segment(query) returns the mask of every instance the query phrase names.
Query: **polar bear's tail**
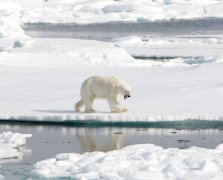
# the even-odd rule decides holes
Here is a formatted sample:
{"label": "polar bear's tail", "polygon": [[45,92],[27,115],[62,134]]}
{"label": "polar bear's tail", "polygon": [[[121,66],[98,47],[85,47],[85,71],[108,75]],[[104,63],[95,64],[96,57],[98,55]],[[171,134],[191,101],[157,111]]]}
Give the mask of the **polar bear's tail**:
{"label": "polar bear's tail", "polygon": [[78,112],[80,111],[80,109],[84,104],[83,100],[82,99],[78,101],[75,105],[75,111]]}

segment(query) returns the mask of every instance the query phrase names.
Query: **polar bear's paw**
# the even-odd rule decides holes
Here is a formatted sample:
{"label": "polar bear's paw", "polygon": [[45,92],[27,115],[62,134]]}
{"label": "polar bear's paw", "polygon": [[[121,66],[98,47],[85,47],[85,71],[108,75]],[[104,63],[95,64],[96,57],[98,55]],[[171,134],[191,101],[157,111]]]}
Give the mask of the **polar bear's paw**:
{"label": "polar bear's paw", "polygon": [[85,112],[88,113],[95,113],[97,111],[93,109],[86,109]]}
{"label": "polar bear's paw", "polygon": [[125,108],[117,107],[119,108],[112,109],[111,112],[114,113],[123,113],[129,111]]}

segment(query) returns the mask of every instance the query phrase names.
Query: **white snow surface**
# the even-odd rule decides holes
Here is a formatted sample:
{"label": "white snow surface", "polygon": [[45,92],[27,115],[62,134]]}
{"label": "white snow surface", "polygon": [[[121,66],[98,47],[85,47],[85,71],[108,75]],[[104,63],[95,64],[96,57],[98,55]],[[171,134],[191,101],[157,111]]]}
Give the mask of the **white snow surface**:
{"label": "white snow surface", "polygon": [[182,19],[200,18],[211,17],[223,17],[222,9],[223,7],[223,1],[215,0],[145,0],[123,0],[119,1],[107,0],[61,0],[50,0],[46,1],[42,0],[31,0],[27,1],[23,0],[14,0],[13,2],[17,5],[21,7],[22,11],[21,16],[21,22],[34,22],[67,23],[73,22],[78,23],[97,23],[115,21],[132,21],[159,20]]}
{"label": "white snow surface", "polygon": [[[21,48],[12,48],[13,42],[7,39],[2,39],[3,50],[0,54],[0,75],[1,79],[0,84],[0,119],[48,121],[83,120],[116,121],[166,121],[192,119],[203,120],[223,120],[223,113],[222,109],[223,101],[223,79],[222,72],[223,64],[221,58],[216,62],[199,65],[178,66],[174,63],[168,65],[169,67],[156,66],[153,68],[149,68],[153,62],[136,60],[131,57],[125,50],[110,43],[85,40],[63,39],[38,39],[20,40],[23,45]],[[133,90],[131,98],[125,101],[122,96],[119,101],[129,110],[128,113],[118,114],[110,113],[107,101],[97,100],[93,107],[98,111],[95,113],[75,113],[73,107],[80,97],[80,87],[83,81],[87,78],[96,75],[110,76],[114,75],[118,76],[132,86]]]}
{"label": "white snow surface", "polygon": [[76,179],[114,179],[121,180],[126,179],[130,180],[137,179],[149,179],[153,180],[161,179],[175,180],[182,179],[180,180],[215,179],[223,179],[223,173],[222,163],[223,159],[223,146],[222,144],[213,149],[208,149],[196,147],[192,147],[188,149],[184,149],[172,148],[164,149],[161,147],[150,144],[141,144],[137,145],[128,146],[120,150],[116,150],[104,153],[105,152],[94,152],[81,154],[73,153],[68,153],[58,154],[53,158],[41,161],[36,163],[33,173],[45,177],[68,177]]}
{"label": "white snow surface", "polygon": [[213,17],[223,17],[223,0],[144,0],[123,0],[119,1],[107,0],[34,0],[0,0],[0,38],[5,37],[25,37],[24,33],[21,27],[21,24],[26,23],[76,23],[80,24],[99,23],[119,21],[129,21],[133,22],[144,21],[180,19],[187,19]]}

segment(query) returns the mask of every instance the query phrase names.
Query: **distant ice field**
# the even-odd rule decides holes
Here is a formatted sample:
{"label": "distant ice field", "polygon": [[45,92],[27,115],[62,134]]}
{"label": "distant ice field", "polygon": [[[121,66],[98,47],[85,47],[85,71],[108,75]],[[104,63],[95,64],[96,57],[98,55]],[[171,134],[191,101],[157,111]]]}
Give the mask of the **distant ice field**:
{"label": "distant ice field", "polygon": [[142,64],[149,66],[172,66],[191,65],[195,64],[196,65],[205,63],[218,62],[222,54],[223,30],[223,19],[219,18],[202,18],[204,19],[190,20],[176,20],[166,21],[144,22],[122,22],[87,24],[68,24],[34,23],[29,23],[22,26],[26,34],[34,38],[64,38],[94,40],[114,43],[118,47],[124,48],[128,54],[135,58],[133,59],[150,61]]}

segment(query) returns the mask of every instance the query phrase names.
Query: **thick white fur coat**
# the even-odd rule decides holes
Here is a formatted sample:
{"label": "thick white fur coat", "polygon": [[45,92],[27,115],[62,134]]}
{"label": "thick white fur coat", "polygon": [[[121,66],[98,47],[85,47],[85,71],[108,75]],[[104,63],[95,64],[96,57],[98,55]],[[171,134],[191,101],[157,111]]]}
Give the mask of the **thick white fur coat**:
{"label": "thick white fur coat", "polygon": [[118,101],[118,97],[119,95],[123,95],[125,97],[130,97],[131,87],[125,82],[119,78],[115,76],[108,77],[100,76],[94,76],[87,79],[82,83],[81,90],[80,95],[81,93],[81,100],[76,103],[75,105],[75,109],[76,111],[80,111],[81,106],[85,106],[85,112],[94,112],[96,111],[92,108],[94,100],[98,98],[103,99],[107,99],[109,105],[111,109],[111,112],[117,112],[115,113],[125,112],[128,110],[122,106]]}

